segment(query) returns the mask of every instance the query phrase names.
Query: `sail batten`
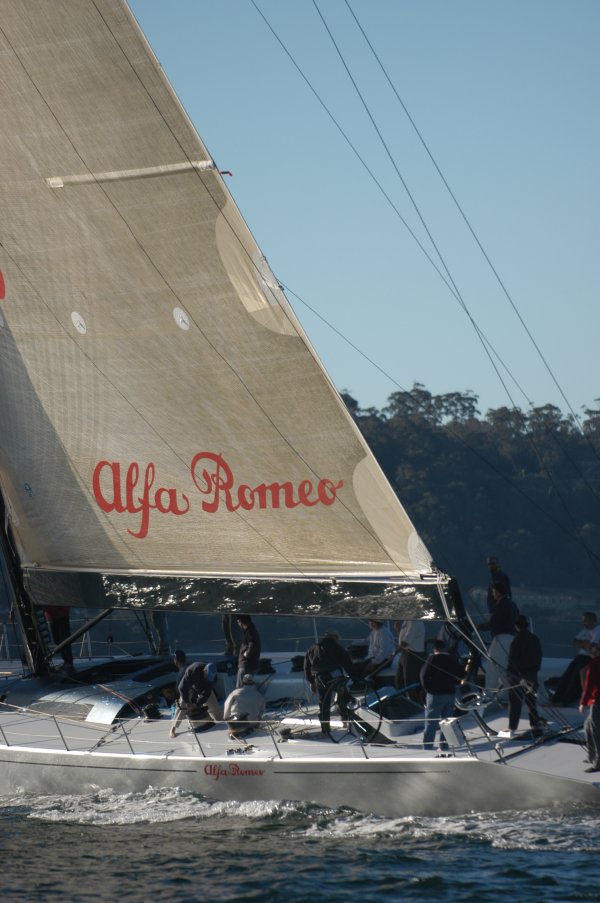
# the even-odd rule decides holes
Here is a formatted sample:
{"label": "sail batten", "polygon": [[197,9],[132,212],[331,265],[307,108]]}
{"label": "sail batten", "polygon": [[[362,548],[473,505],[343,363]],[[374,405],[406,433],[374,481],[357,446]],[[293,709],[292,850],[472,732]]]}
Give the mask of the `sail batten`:
{"label": "sail batten", "polygon": [[202,171],[212,169],[216,166],[212,160],[200,160],[150,166],[134,169],[108,172],[88,173],[46,177],[45,182],[52,188],[62,188],[66,185],[84,184],[116,181],[172,175],[176,173],[186,172],[195,170]]}
{"label": "sail batten", "polygon": [[[117,0],[69,0],[39,8],[34,18],[26,5],[0,0],[4,38],[0,46],[0,76],[7,89],[0,146],[7,176],[0,184],[3,225],[0,268],[4,290],[0,335],[0,481],[19,558],[26,566],[33,601],[51,601],[61,584],[56,575],[95,574],[103,582],[113,575],[207,581],[212,587],[247,576],[264,587],[270,581],[366,580],[382,591],[378,581],[435,584],[438,578],[429,554],[333,386],[279,284],[124,2]],[[160,590],[154,591],[152,604],[162,605]]]}

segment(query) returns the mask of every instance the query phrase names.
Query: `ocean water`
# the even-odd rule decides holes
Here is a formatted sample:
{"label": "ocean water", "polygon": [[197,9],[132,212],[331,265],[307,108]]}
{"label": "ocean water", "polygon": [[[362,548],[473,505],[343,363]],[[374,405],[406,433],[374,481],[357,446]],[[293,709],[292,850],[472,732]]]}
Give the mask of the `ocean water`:
{"label": "ocean water", "polygon": [[438,901],[581,901],[600,900],[600,835],[598,810],[546,811],[473,815],[441,819],[373,817],[345,809],[327,809],[307,804],[267,802],[245,804],[214,802],[179,790],[150,790],[142,794],[118,795],[104,791],[85,796],[36,796],[20,793],[0,799],[1,886],[3,900],[130,901],[284,901],[288,903],[317,903],[323,901],[433,900]]}

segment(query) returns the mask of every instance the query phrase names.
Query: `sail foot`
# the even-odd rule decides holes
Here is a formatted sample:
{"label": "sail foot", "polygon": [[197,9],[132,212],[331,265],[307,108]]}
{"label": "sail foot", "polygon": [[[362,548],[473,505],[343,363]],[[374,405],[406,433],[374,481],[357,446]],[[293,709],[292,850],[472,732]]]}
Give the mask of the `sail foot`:
{"label": "sail foot", "polygon": [[462,599],[453,590],[454,581],[446,577],[399,582],[359,580],[332,580],[196,577],[117,575],[60,572],[31,569],[26,571],[25,582],[29,593],[37,605],[66,605],[91,608],[152,609],[206,613],[242,613],[315,617],[400,619],[421,620],[459,619],[462,615]]}

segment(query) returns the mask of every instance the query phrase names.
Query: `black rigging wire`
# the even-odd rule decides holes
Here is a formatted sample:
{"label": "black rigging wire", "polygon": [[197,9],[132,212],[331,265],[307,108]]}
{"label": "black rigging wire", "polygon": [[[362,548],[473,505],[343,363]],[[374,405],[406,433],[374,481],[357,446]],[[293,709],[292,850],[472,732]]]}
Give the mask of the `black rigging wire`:
{"label": "black rigging wire", "polygon": [[506,384],[494,360],[478,326],[473,317],[453,277],[438,245],[422,214],[414,196],[396,163],[395,159],[372,113],[329,27],[319,8],[317,0],[311,0],[355,90],[370,121],[418,217],[453,288],[453,294],[467,316],[491,364],[514,408],[516,405]]}
{"label": "black rigging wire", "polygon": [[[471,444],[457,431],[450,426],[446,424],[444,428],[448,433],[491,470],[506,484],[525,499],[564,535],[581,546],[590,558],[592,564],[600,575],[600,556],[590,549],[581,537],[574,521],[568,510],[569,518],[574,525],[574,532],[572,532],[543,507],[523,489],[513,479],[502,472],[494,463]],[[283,285],[284,289],[306,307],[345,342],[367,361],[379,370],[394,385],[404,394],[411,394],[395,378],[367,355],[322,315],[288,286]]]}
{"label": "black rigging wire", "polygon": [[[396,215],[405,227],[409,234],[450,292],[458,302],[464,305],[456,289],[437,265],[414,231],[403,216],[389,194],[328,107],[280,37],[254,0],[250,0],[260,17],[326,114]],[[501,357],[485,334],[474,320],[470,318],[473,327],[482,342],[493,355],[530,406],[534,404]],[[505,386],[504,382],[499,375],[500,382]],[[496,366],[492,363],[493,368],[497,371]],[[470,317],[466,307],[465,312]],[[376,367],[374,362],[370,361]]]}
{"label": "black rigging wire", "polygon": [[[384,149],[413,206],[440,261],[446,276],[439,269],[391,200],[333,115],[329,110],[292,55],[254,0],[249,0],[320,104],[386,198],[422,251],[463,309],[470,321],[509,399],[513,409],[525,428],[526,422],[525,417],[513,398],[492,357],[491,350],[495,354],[529,403],[531,402],[483,334],[471,314],[464,300],[405,180],[402,175],[388,146],[329,27],[320,10],[316,0],[312,0],[313,4]],[[550,515],[544,512],[560,530],[578,541],[596,566],[596,561],[600,559],[587,545],[578,533],[575,520],[559,487],[540,450],[531,436],[525,432],[525,436],[554,490],[559,501],[576,532],[574,536]],[[313,312],[346,342],[395,384],[400,385],[368,356],[286,285],[285,289]],[[543,511],[532,499],[509,478],[502,475],[518,492],[526,497],[534,506]],[[596,491],[581,472],[574,461],[569,459],[591,492],[596,495]],[[500,473],[488,460],[488,466]],[[471,449],[477,456],[482,457],[475,449]],[[459,437],[464,444],[468,446],[463,438]],[[403,392],[408,391],[399,386]]]}
{"label": "black rigging wire", "polygon": [[[407,183],[402,175],[377,123],[345,59],[337,42],[322,13],[316,0],[311,0],[347,74],[378,137],[413,207],[419,218],[448,278],[455,290],[454,294],[468,317],[501,383],[505,390],[514,410],[524,427],[526,419],[518,407],[500,373],[465,302],[433,236]],[[565,498],[551,470],[547,464],[541,451],[531,436],[527,435],[528,440],[539,463],[553,487],[566,515],[576,530],[576,523]],[[491,262],[481,247],[481,249],[491,267]],[[584,549],[588,552],[586,543],[581,540]],[[594,488],[588,484],[592,492],[596,495]],[[516,313],[516,307],[508,295],[511,301]],[[527,329],[528,337],[533,338]]]}
{"label": "black rigging wire", "polygon": [[[533,403],[472,316],[457,286],[405,180],[401,174],[385,140],[371,113],[345,60],[315,0],[313,3],[376,132],[439,258],[446,275],[442,273],[357,149],[324,102],[288,49],[254,0],[250,0],[262,19],[315,97],[362,165],[364,167],[421,250],[465,312],[495,372],[523,426],[525,425],[525,420],[497,366],[494,356],[531,407]],[[573,518],[558,486],[540,451],[529,437],[535,456],[546,473],[569,519],[574,523]],[[600,498],[575,461],[567,454],[568,459],[588,489],[595,497]],[[337,329],[328,323],[330,327],[377,369],[384,373],[381,367],[359,349]],[[295,295],[304,305],[313,310],[304,300]],[[553,441],[558,442],[556,437],[553,433]],[[588,444],[593,448],[587,436]]]}
{"label": "black rigging wire", "polygon": [[[465,311],[514,409],[524,428],[525,419],[497,368],[481,332],[468,309],[433,236],[424,219],[414,197],[401,173],[389,148],[348,65],[334,36],[319,8],[317,0],[311,0],[373,127],[420,220],[455,291],[453,293]],[[541,352],[518,312],[516,306],[507,291],[448,184],[438,167],[407,109],[393,85],[379,58],[355,16],[347,0],[346,4],[393,90],[433,163],[493,272],[518,316],[535,347],[559,389],[560,387]],[[575,521],[564,497],[541,451],[537,446],[532,437],[528,435],[528,440],[540,465],[546,474],[554,489],[567,516],[575,527]],[[570,462],[584,483],[596,498],[600,499],[596,491],[575,462],[569,457]],[[585,437],[585,434],[573,410],[561,389],[561,393],[568,405],[574,419]],[[555,442],[559,443],[556,436],[551,430]],[[587,436],[589,446],[595,451]]]}
{"label": "black rigging wire", "polygon": [[574,410],[542,351],[524,320],[505,284],[491,260],[474,228],[446,179],[423,136],[396,88],[372,43],[369,39],[348,0],[344,0],[347,7],[364,39],[371,51],[385,78],[407,117],[414,131],[431,161],[468,229],[480,250],[485,260],[537,353],[582,433],[587,439],[595,454],[599,454],[586,435],[579,417]]}
{"label": "black rigging wire", "polygon": [[[254,3],[254,0],[251,0],[251,1],[255,7],[256,8],[258,8],[256,9],[260,12],[261,11],[257,9],[259,8],[255,6],[257,5]],[[432,260],[432,265],[434,265],[434,267],[435,267],[438,272],[439,273],[440,272],[437,267],[436,268],[435,265]],[[134,237],[132,232],[132,235],[135,239],[138,243],[139,244],[140,244],[139,241],[135,236]],[[446,283],[447,284],[448,284],[441,273],[440,274],[442,278],[443,278]],[[140,247],[143,251],[144,250],[144,251],[145,253],[145,249],[143,249],[141,245],[140,246]],[[477,330],[476,324],[473,324],[476,329]],[[452,291],[451,287],[449,286],[448,286],[450,289]],[[112,203],[112,200],[111,202],[109,198],[109,202]],[[119,213],[119,215],[123,216],[122,215],[122,214]],[[426,252],[423,248],[424,252],[425,254]],[[415,236],[415,240],[418,241],[416,238]],[[198,176],[199,177],[200,177],[199,173]],[[170,287],[171,289],[172,291],[172,287]],[[261,14],[262,17],[262,13],[259,14]],[[296,65],[295,62],[294,65]],[[206,184],[205,187],[207,187]],[[399,214],[398,214],[399,216],[401,215]],[[401,219],[403,218],[401,217],[400,217]],[[427,255],[428,257],[430,256],[428,255]],[[339,333],[340,335],[342,334],[340,333]],[[264,20],[264,15],[263,18]],[[405,391],[407,390],[402,390]],[[203,181],[202,179],[201,181]],[[353,347],[355,347],[354,345]],[[379,369],[381,369],[380,367]],[[382,372],[384,372],[383,370]],[[266,21],[266,20],[265,19],[265,21]],[[267,24],[268,24],[268,23],[267,22]],[[269,25],[269,27],[270,27],[270,26]],[[272,30],[272,29],[271,28],[271,30]],[[114,35],[113,36],[114,38]],[[278,38],[278,40],[279,40],[279,39]],[[281,43],[281,42],[280,41],[280,43]],[[287,52],[287,51],[286,50],[286,52]],[[289,55],[289,54],[288,53],[288,55]],[[135,70],[134,69],[134,71],[135,71]],[[136,74],[137,76],[137,73]],[[138,75],[138,77],[139,77],[139,76]],[[38,90],[39,90],[39,89],[38,88]],[[163,118],[164,118],[164,117],[163,116]],[[186,156],[187,156],[187,155],[186,154]],[[82,160],[82,162],[83,162],[83,161]],[[204,182],[203,183],[204,185]],[[103,190],[104,190],[104,189],[103,188]],[[208,189],[207,188],[207,190],[208,190]],[[209,193],[210,193],[210,192],[209,191]],[[108,197],[108,196],[107,195],[107,197]],[[407,227],[408,229],[408,226]],[[130,231],[131,231],[131,230],[130,229]],[[409,229],[409,231],[410,231],[410,230]],[[412,233],[411,232],[411,234],[412,234]],[[454,295],[454,292],[453,293]],[[174,292],[174,294],[175,294],[175,293]],[[296,295],[296,297],[297,297],[297,296]],[[300,298],[300,300],[301,300],[301,299]],[[303,301],[303,303],[304,303],[304,302]],[[307,306],[308,306],[308,305],[307,304]],[[357,348],[357,350],[358,350],[358,349]],[[524,494],[524,493],[523,492],[523,494]],[[264,538],[264,537],[263,536],[263,538]]]}

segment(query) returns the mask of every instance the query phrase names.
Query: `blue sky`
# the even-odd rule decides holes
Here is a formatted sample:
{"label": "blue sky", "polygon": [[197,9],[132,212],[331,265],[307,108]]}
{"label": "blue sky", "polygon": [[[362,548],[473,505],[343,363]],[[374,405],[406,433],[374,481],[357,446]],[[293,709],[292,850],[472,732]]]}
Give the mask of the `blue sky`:
{"label": "blue sky", "polygon": [[[481,412],[512,403],[481,346],[470,317],[484,333],[523,391],[502,371],[515,404],[566,404],[509,302],[475,244],[353,20],[344,0],[316,1],[451,274],[470,316],[452,295],[303,80],[249,0],[130,0],[130,6],[218,167],[233,171],[229,187],[277,278],[310,306],[287,294],[338,389],[350,391],[363,407],[383,407],[390,393],[419,381],[434,393],[471,390],[479,396]],[[566,398],[577,414],[600,397],[598,350],[600,335],[599,161],[600,157],[600,4],[595,0],[417,0],[348,0],[466,214]],[[255,0],[257,4],[407,222],[434,256],[426,233],[311,0]],[[386,373],[389,379],[329,329],[310,308],[331,323]]]}

